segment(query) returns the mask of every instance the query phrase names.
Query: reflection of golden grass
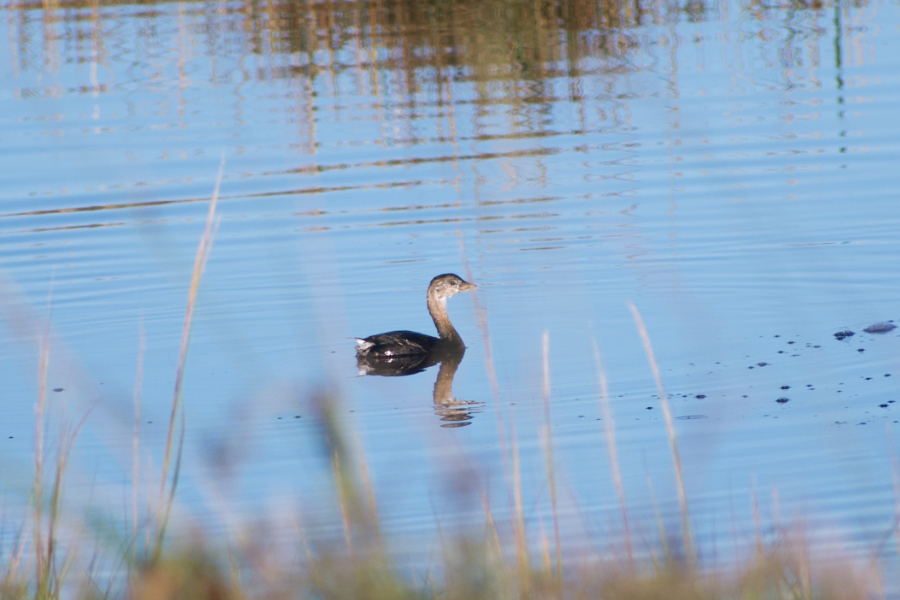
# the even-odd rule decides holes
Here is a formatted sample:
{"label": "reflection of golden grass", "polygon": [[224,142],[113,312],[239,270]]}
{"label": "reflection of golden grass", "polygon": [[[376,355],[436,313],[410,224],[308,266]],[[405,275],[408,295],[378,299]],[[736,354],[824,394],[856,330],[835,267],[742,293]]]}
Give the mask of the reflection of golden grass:
{"label": "reflection of golden grass", "polygon": [[[178,119],[185,114],[184,89],[194,84],[184,75],[192,48],[201,48],[195,55],[215,57],[226,51],[238,58],[266,55],[259,68],[245,71],[252,79],[293,81],[291,98],[301,153],[316,154],[321,88],[342,94],[343,76],[351,74],[348,98],[373,97],[383,143],[417,144],[436,140],[452,142],[459,154],[458,104],[475,104],[476,138],[488,139],[549,134],[543,125],[545,106],[559,100],[557,89],[546,81],[562,77],[573,79],[565,99],[582,105],[581,114],[592,114],[599,96],[608,93],[610,102],[619,103],[611,90],[583,90],[577,78],[591,74],[618,73],[636,70],[628,57],[639,45],[630,30],[650,21],[661,22],[677,16],[673,1],[640,7],[626,0],[566,0],[554,4],[519,0],[455,0],[451,2],[386,1],[310,2],[290,1],[219,3],[214,11],[202,3],[143,2],[139,39],[117,38],[123,16],[119,6],[134,6],[122,0],[14,0],[10,6],[10,45],[18,59],[15,68],[54,72],[67,64],[89,64],[89,79],[81,88],[95,96],[115,90],[102,76],[122,54],[143,61],[148,46],[163,59],[144,64],[150,81],[167,82],[171,77],[164,65],[177,64]],[[495,105],[512,106],[512,117],[485,136],[483,123]],[[172,28],[174,6],[180,11],[173,36],[159,35],[155,26]],[[434,115],[434,127],[423,133],[423,110]],[[460,99],[460,82],[472,83],[470,92]],[[39,36],[33,32],[36,15],[43,26]]]}
{"label": "reflection of golden grass", "polygon": [[[311,80],[324,76],[331,79],[349,67],[358,70],[356,94],[371,93],[380,97],[384,92],[382,82],[371,74],[380,71],[403,73],[399,81],[407,97],[418,93],[423,70],[432,71],[441,101],[450,98],[449,85],[461,75],[476,82],[532,81],[563,75],[577,75],[583,58],[625,57],[637,44],[622,32],[651,20],[659,23],[676,16],[667,5],[655,3],[639,9],[634,2],[619,0],[567,0],[553,4],[516,0],[458,0],[443,3],[401,2],[382,0],[308,3],[275,0],[262,4],[241,1],[207,13],[204,34],[239,34],[230,40],[243,55],[270,53],[295,56],[294,60],[265,74],[279,78]],[[88,54],[75,57],[85,64],[107,60],[103,46],[106,16],[121,17],[114,7],[133,5],[125,0],[15,0],[9,8],[25,14],[41,10],[45,25],[44,52],[55,53],[58,41]],[[524,98],[539,98],[540,89],[511,86],[508,91]],[[24,45],[32,40],[24,31],[28,19],[18,20],[17,42]],[[186,16],[205,10],[203,3],[184,3]],[[163,9],[146,11],[143,16],[153,18],[171,14]],[[163,7],[176,3],[159,0],[145,5]],[[91,39],[90,45],[70,43],[78,39]],[[616,62],[616,68],[629,68],[626,63]],[[89,35],[79,29],[90,26]]]}

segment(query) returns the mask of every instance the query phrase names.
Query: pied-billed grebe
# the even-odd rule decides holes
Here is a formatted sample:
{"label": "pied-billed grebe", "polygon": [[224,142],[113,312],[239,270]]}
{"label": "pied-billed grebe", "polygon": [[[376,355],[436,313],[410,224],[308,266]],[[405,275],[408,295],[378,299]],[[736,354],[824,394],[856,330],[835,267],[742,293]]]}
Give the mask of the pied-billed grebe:
{"label": "pied-billed grebe", "polygon": [[361,357],[378,358],[387,358],[403,356],[428,355],[440,345],[463,345],[463,341],[451,323],[447,313],[446,302],[448,298],[460,292],[476,289],[476,285],[465,281],[455,274],[444,274],[436,277],[431,281],[427,291],[427,307],[437,329],[439,338],[415,332],[403,330],[374,335],[363,339],[357,338],[357,355]]}

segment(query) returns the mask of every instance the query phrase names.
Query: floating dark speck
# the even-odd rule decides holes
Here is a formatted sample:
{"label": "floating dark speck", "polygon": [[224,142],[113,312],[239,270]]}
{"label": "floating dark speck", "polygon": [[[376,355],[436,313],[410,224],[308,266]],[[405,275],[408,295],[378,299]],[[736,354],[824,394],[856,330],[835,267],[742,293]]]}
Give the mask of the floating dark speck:
{"label": "floating dark speck", "polygon": [[704,394],[700,394],[696,395],[697,400],[698,399],[702,399],[706,398],[706,395]]}
{"label": "floating dark speck", "polygon": [[60,388],[62,387],[58,388],[54,388],[53,391],[56,392],[60,392],[64,391],[64,388]]}
{"label": "floating dark speck", "polygon": [[835,332],[834,336],[838,341],[851,337],[856,334],[852,331],[848,330],[843,331]]}
{"label": "floating dark speck", "polygon": [[865,349],[864,348],[860,348],[857,350],[860,354],[861,353],[865,352]]}
{"label": "floating dark speck", "polygon": [[897,326],[890,322],[878,322],[864,329],[863,331],[870,334],[882,334],[887,333],[897,328]]}
{"label": "floating dark speck", "polygon": [[886,403],[884,403],[879,405],[882,408],[888,408],[889,405]]}
{"label": "floating dark speck", "polygon": [[760,362],[756,364],[758,365],[756,366],[763,367],[768,365],[768,363],[764,362]]}
{"label": "floating dark speck", "polygon": [[785,397],[781,397],[776,400],[777,403],[779,403],[783,404],[789,402],[789,399]]}
{"label": "floating dark speck", "polygon": [[653,408],[652,406],[648,406],[647,408],[646,406],[646,410],[652,410]]}
{"label": "floating dark speck", "polygon": [[784,385],[779,389],[785,390],[790,389],[790,386],[788,385]]}

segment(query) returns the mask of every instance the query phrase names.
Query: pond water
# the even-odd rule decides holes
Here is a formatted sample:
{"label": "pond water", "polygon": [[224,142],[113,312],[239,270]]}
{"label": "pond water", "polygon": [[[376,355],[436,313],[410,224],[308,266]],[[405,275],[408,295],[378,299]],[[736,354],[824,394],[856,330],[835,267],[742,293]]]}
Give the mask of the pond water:
{"label": "pond water", "polygon": [[[32,469],[40,332],[49,332],[48,441],[55,449],[57,427],[87,417],[74,447],[68,483],[70,507],[108,504],[114,516],[130,514],[135,381],[140,364],[139,497],[152,496],[165,442],[194,257],[221,166],[215,237],[197,297],[183,392],[186,429],[178,514],[215,530],[302,508],[308,516],[329,513],[329,471],[311,398],[320,389],[340,399],[338,413],[364,454],[385,527],[401,538],[415,538],[445,518],[481,518],[478,502],[454,504],[446,492],[473,478],[499,516],[507,512],[512,442],[520,460],[526,520],[538,538],[551,510],[542,431],[549,422],[560,505],[569,529],[598,537],[621,531],[600,403],[595,343],[607,377],[625,496],[633,518],[652,538],[654,502],[670,517],[678,514],[674,469],[659,395],[629,303],[641,313],[670,400],[696,535],[720,551],[753,539],[755,502],[765,528],[802,519],[820,546],[896,563],[896,544],[884,542],[894,526],[892,425],[900,408],[900,330],[865,334],[866,326],[900,318],[900,52],[900,9],[894,2],[662,2],[607,6],[601,3],[356,3],[52,1],[5,4],[0,51],[4,184],[0,192],[0,381],[0,451],[6,496],[25,502]],[[476,283],[479,290],[449,300],[450,317],[469,347],[448,384],[460,405],[434,404],[438,366],[407,377],[360,376],[351,339],[398,328],[433,333],[423,297],[431,277],[450,271]],[[546,335],[550,396],[547,410],[542,339]]]}

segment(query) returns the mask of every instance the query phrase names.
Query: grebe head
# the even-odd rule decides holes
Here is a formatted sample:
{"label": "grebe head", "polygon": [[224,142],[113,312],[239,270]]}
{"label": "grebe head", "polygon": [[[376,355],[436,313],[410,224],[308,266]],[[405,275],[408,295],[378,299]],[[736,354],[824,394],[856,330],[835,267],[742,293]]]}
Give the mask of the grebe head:
{"label": "grebe head", "polygon": [[475,284],[467,282],[455,274],[443,274],[432,279],[428,289],[428,295],[445,299],[461,292],[477,289]]}

